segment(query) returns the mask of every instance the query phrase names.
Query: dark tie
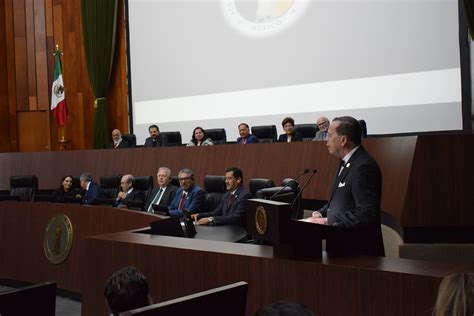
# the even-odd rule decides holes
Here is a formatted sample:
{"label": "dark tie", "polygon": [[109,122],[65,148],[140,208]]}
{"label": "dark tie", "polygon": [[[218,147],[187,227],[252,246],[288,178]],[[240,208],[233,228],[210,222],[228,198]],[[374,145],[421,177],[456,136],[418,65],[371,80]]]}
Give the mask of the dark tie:
{"label": "dark tie", "polygon": [[153,141],[152,139],[152,147],[156,147],[157,143],[157,141]]}
{"label": "dark tie", "polygon": [[152,202],[152,204],[151,202],[147,211],[151,213],[153,213],[153,209],[152,205],[157,204],[157,203],[159,200],[163,192],[163,188],[160,188],[158,192]]}
{"label": "dark tie", "polygon": [[178,208],[180,210],[182,209],[184,202],[186,198],[186,194],[183,190],[183,192]]}
{"label": "dark tie", "polygon": [[230,192],[227,198],[227,208],[231,208],[230,207],[232,204],[234,199],[234,195],[231,193]]}

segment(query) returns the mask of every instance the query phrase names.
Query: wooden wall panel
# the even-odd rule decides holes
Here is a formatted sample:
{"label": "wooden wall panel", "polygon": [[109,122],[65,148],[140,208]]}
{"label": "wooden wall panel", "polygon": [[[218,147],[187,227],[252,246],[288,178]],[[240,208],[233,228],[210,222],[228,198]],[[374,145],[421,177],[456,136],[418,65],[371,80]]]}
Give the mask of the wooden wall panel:
{"label": "wooden wall panel", "polygon": [[9,116],[9,112],[8,83],[7,62],[6,45],[6,30],[5,7],[4,2],[0,6],[0,135],[3,135],[0,138],[0,152],[10,151],[10,139]]}
{"label": "wooden wall panel", "polygon": [[[9,126],[9,147],[0,144],[0,151],[37,150],[33,148],[17,147],[17,135],[27,132],[17,126],[17,112],[44,110],[49,116],[43,123],[42,129],[48,129],[52,146],[48,150],[58,150],[57,140],[63,135],[70,140],[69,149],[86,149],[92,146],[94,115],[94,97],[89,84],[82,34],[82,20],[80,14],[80,0],[4,0],[1,4],[5,20],[0,31],[5,39],[0,46],[0,59],[3,55],[7,76],[3,75],[1,84],[8,93],[2,94],[3,100],[0,104],[1,112],[7,114],[8,122],[2,120],[3,126]],[[128,132],[128,94],[126,70],[125,33],[123,1],[119,1],[119,11],[117,35],[117,43],[110,88],[107,95],[109,99],[108,115],[112,126],[117,126],[124,132]],[[63,72],[69,115],[68,122],[64,129],[59,129],[49,111],[50,103],[50,91],[54,73],[54,59],[52,54],[57,43],[64,54],[62,60]]]}
{"label": "wooden wall panel", "polygon": [[18,142],[20,151],[27,152],[31,152],[50,151],[50,139],[49,130],[43,127],[47,125],[48,115],[48,111],[26,111],[18,113],[18,129],[20,130]]}

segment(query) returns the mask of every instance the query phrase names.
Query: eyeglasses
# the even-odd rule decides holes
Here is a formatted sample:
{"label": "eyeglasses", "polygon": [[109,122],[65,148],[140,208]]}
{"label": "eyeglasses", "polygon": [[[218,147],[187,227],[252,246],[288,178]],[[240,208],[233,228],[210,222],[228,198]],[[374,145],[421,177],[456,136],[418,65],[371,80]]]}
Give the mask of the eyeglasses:
{"label": "eyeglasses", "polygon": [[187,181],[191,179],[191,177],[182,177],[184,178],[179,178],[180,183],[182,181]]}
{"label": "eyeglasses", "polygon": [[319,127],[320,126],[323,126],[327,124],[329,122],[323,122],[316,125]]}

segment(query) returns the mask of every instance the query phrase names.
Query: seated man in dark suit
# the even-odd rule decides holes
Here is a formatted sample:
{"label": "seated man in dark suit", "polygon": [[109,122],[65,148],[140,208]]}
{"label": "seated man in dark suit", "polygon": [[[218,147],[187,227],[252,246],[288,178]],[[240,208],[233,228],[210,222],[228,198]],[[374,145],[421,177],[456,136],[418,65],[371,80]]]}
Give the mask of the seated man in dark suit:
{"label": "seated man in dark suit", "polygon": [[93,180],[91,175],[87,173],[83,173],[80,177],[80,184],[81,188],[85,191],[81,194],[78,194],[77,197],[81,199],[81,203],[84,204],[93,204],[97,201],[96,200],[102,197],[103,193],[101,188],[97,183],[93,182]]}
{"label": "seated man in dark suit", "polygon": [[116,315],[122,312],[150,305],[153,303],[149,293],[149,286],[146,277],[137,269],[133,267],[125,267],[112,275],[107,282],[104,292],[109,310],[111,314]]}
{"label": "seated man in dark suit", "polygon": [[[356,119],[347,116],[334,119],[329,126],[327,146],[330,153],[342,160],[341,164],[336,173],[331,195],[327,204],[317,211],[313,212],[313,216],[303,221],[325,225],[329,225],[355,229],[361,234],[356,238],[344,241],[355,253],[353,254],[383,256],[384,252],[380,220],[380,212],[382,177],[380,169],[377,163],[365,150],[361,144],[362,131],[360,125]],[[328,252],[337,249],[335,245],[331,245],[328,240],[327,247]]]}
{"label": "seated man in dark suit", "polygon": [[169,211],[172,217],[179,217],[183,216],[182,210],[192,213],[200,212],[205,198],[205,192],[198,186],[194,184],[194,178],[192,170],[186,168],[181,170],[178,175],[181,187],[177,190],[176,195],[174,199],[169,207]]}
{"label": "seated man in dark suit", "polygon": [[131,201],[140,203],[144,203],[145,195],[143,191],[134,188],[135,180],[134,176],[129,174],[122,176],[120,184],[122,190],[118,194],[115,201],[115,207],[126,207],[123,203],[125,201]]}
{"label": "seated man in dark suit", "polygon": [[122,139],[122,136],[120,130],[116,129],[115,128],[112,132],[112,138],[113,142],[109,145],[109,148],[114,148],[112,149],[121,148],[130,148],[131,146],[131,144],[126,140]]}
{"label": "seated man in dark suit", "polygon": [[207,212],[191,215],[194,220],[200,225],[213,225],[211,224],[220,225],[229,224],[245,226],[246,224],[246,201],[253,197],[243,186],[243,172],[238,168],[232,167],[225,170],[225,177],[226,189],[227,191],[218,207],[211,212]]}
{"label": "seated man in dark suit", "polygon": [[249,125],[245,123],[241,123],[238,127],[240,136],[241,137],[237,138],[237,144],[246,144],[257,143],[257,137],[251,134],[250,133],[249,129]]}
{"label": "seated man in dark suit", "polygon": [[161,134],[160,133],[159,127],[156,125],[152,125],[149,127],[149,131],[150,137],[146,138],[144,145],[144,147],[164,147],[168,145],[167,137],[165,135]]}
{"label": "seated man in dark suit", "polygon": [[160,167],[157,173],[157,181],[158,187],[154,188],[147,201],[145,207],[145,211],[152,213],[154,212],[152,205],[155,204],[165,206],[169,206],[173,200],[176,194],[178,188],[170,183],[171,181],[171,170],[166,167]]}

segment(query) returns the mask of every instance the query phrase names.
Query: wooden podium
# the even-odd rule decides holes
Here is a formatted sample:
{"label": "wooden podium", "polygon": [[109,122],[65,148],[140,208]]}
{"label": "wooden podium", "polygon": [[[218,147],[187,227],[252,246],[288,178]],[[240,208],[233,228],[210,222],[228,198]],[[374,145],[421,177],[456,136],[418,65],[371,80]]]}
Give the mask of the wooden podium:
{"label": "wooden podium", "polygon": [[253,235],[256,240],[265,243],[270,243],[273,247],[273,252],[275,256],[287,258],[300,259],[318,259],[322,257],[322,242],[326,239],[327,251],[330,255],[340,256],[357,255],[357,249],[354,245],[353,241],[359,241],[360,237],[364,235],[364,232],[357,229],[345,228],[295,221],[291,219],[291,209],[290,204],[276,201],[260,199],[249,199],[248,204],[247,227],[249,234]]}

